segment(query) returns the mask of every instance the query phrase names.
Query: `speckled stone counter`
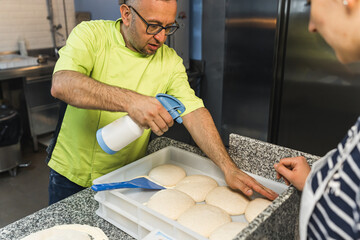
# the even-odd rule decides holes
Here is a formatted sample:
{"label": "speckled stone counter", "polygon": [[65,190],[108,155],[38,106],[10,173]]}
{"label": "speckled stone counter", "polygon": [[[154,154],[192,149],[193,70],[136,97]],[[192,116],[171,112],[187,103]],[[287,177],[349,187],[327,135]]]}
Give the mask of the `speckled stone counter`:
{"label": "speckled stone counter", "polygon": [[103,231],[108,237],[110,239],[128,240],[133,238],[119,229],[98,216],[95,212],[98,208],[98,204],[94,199],[95,192],[90,189],[86,189],[78,193],[57,203],[32,214],[4,227],[5,228],[0,229],[0,240],[11,240],[20,239],[32,233],[58,225],[67,224],[82,224],[97,227],[103,230]]}
{"label": "speckled stone counter", "polygon": [[[34,232],[49,228],[56,225],[67,224],[83,224],[98,227],[103,230],[110,240],[135,239],[98,216],[95,212],[98,208],[98,202],[94,200],[94,192],[90,189],[85,189],[79,193],[21,219],[0,229],[0,238],[5,240],[20,239]],[[296,239],[297,219],[299,208],[300,195],[293,187],[289,187],[281,196],[275,200],[271,206],[238,235],[236,239]],[[276,176],[272,166],[276,162],[281,158],[301,155],[306,157],[311,164],[318,157],[289,149],[232,134],[230,136],[229,153],[239,167],[244,170],[276,181]],[[159,150],[167,146],[174,146],[204,156],[200,149],[168,138],[157,138],[150,143],[148,150],[148,154]]]}
{"label": "speckled stone counter", "polygon": [[[301,193],[291,186],[280,195],[268,208],[253,221],[235,239],[298,239],[298,221]],[[300,156],[304,156],[308,161],[310,165],[320,157],[287,148],[240,136],[232,133],[229,140],[229,154],[240,169],[266,178],[274,181],[278,181],[273,166],[277,162],[283,158]]]}
{"label": "speckled stone counter", "polygon": [[[298,239],[298,221],[301,193],[291,186],[287,190],[280,195],[271,205],[245,228],[235,239]],[[308,161],[310,165],[320,157],[291,149],[245,137],[230,133],[228,153],[240,169],[266,178],[278,182],[283,182],[276,179],[276,173],[273,167],[274,164],[283,158],[289,157],[304,156]],[[205,156],[200,149],[192,146],[180,145],[175,140],[166,140],[161,138],[151,142],[149,149],[149,153],[156,151],[169,145],[171,145]]]}

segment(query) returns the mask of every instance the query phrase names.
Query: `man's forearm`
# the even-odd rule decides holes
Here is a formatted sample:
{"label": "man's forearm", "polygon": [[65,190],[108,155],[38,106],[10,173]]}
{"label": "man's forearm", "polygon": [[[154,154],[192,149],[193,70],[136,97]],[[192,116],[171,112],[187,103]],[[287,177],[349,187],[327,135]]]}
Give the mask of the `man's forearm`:
{"label": "man's forearm", "polygon": [[81,73],[73,71],[58,71],[53,76],[51,94],[55,97],[73,106],[88,109],[97,109],[111,111],[126,111],[128,105],[131,98],[129,95],[136,94],[135,92],[117,87],[108,85],[95,80]]}
{"label": "man's forearm", "polygon": [[192,137],[196,143],[208,157],[214,161],[222,170],[224,172],[236,166],[229,156],[225,148],[211,116],[206,108],[200,108],[191,113],[190,113],[183,117],[185,126],[190,133]]}

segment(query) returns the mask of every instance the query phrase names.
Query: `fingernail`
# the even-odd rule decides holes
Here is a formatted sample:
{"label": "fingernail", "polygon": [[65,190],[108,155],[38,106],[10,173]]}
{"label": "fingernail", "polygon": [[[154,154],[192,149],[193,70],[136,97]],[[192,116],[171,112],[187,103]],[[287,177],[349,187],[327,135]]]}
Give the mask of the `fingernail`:
{"label": "fingernail", "polygon": [[245,192],[249,195],[253,194],[252,193],[252,190],[250,189],[249,189]]}
{"label": "fingernail", "polygon": [[274,168],[277,168],[278,166],[277,162],[275,165],[274,163]]}

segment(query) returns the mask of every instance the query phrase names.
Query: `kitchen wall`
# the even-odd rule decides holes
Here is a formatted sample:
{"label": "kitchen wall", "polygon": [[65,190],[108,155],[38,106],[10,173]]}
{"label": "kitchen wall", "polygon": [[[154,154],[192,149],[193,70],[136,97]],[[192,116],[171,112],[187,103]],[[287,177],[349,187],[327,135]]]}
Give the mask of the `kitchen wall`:
{"label": "kitchen wall", "polygon": [[[13,51],[18,51],[19,49],[17,43],[22,37],[25,41],[27,49],[35,49],[50,48],[54,47],[51,33],[49,20],[47,19],[48,15],[47,0],[0,0],[0,52]],[[54,25],[58,27],[60,23],[62,27],[57,31],[56,38],[56,43],[58,47],[64,45],[66,40],[65,17],[63,4],[63,0],[52,0],[54,12]],[[75,13],[74,0],[65,0],[66,18],[67,20],[68,32],[69,34],[75,25]]]}
{"label": "kitchen wall", "polygon": [[75,0],[75,7],[76,11],[81,12],[90,12],[91,14],[91,19],[94,20],[98,19],[111,20],[115,20],[119,18],[120,18],[120,7],[118,3],[118,0],[108,0],[104,1],[94,0]]}

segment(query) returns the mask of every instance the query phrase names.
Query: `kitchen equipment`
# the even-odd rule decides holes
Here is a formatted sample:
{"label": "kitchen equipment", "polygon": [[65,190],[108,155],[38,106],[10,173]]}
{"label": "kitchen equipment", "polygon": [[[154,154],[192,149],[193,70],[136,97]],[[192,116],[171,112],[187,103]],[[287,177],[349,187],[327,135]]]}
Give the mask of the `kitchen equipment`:
{"label": "kitchen equipment", "polygon": [[17,111],[5,105],[0,105],[0,172],[9,171],[11,176],[16,176],[17,166],[19,165],[21,158],[20,144],[20,140],[22,133],[20,117]]}
{"label": "kitchen equipment", "polygon": [[46,63],[48,60],[50,56],[45,54],[39,54],[37,58],[37,62],[40,63]]}
{"label": "kitchen equipment", "polygon": [[11,68],[24,67],[38,65],[37,58],[35,57],[23,56],[16,54],[9,54],[7,55],[0,55],[0,69],[7,69]]}
{"label": "kitchen equipment", "polygon": [[[132,236],[137,239],[142,239],[151,232],[158,230],[174,239],[189,240],[199,239],[203,240],[207,239],[185,227],[179,223],[162,215],[155,211],[146,207],[145,203],[158,191],[138,188],[134,189],[122,189],[111,191],[103,191],[95,193],[95,200],[99,202],[99,208],[95,213]],[[173,164],[182,167],[188,175],[200,174],[209,176],[216,180],[221,187],[226,185],[222,171],[209,159],[187,151],[175,147],[169,146],[146,156],[134,162],[98,178],[93,181],[94,184],[99,184],[113,182],[119,182],[139,176],[148,175],[149,171],[155,167],[165,164]],[[288,188],[286,185],[267,179],[263,177],[248,173],[252,177],[265,186],[280,194]],[[238,222],[246,222],[244,215],[238,215],[232,216],[232,220]],[[260,197],[255,193],[253,197]]]}
{"label": "kitchen equipment", "polygon": [[[100,146],[106,153],[111,154],[115,153],[142,135],[144,129],[140,127],[127,115],[122,117],[100,129],[97,131],[96,136],[98,142]],[[156,97],[169,113],[175,121],[181,124],[183,119],[179,115],[185,111],[185,107],[179,100],[172,96],[165,94],[157,94]]]}
{"label": "kitchen equipment", "polygon": [[319,34],[313,34],[308,31],[310,8],[304,4],[304,0],[256,0],[250,1],[228,0],[203,0],[202,23],[202,59],[206,64],[204,75],[201,90],[201,94],[207,109],[211,112],[224,143],[228,143],[228,137],[231,132],[279,145],[322,156],[335,147],[359,116],[360,86],[358,81],[360,77],[359,66],[354,69],[348,65],[342,65],[337,59],[333,50]]}
{"label": "kitchen equipment", "polygon": [[34,151],[38,151],[38,144],[41,140],[38,137],[43,137],[47,134],[50,134],[55,131],[59,116],[60,100],[55,98],[51,94],[51,85],[52,75],[45,74],[41,74],[36,76],[29,76],[23,79],[23,86],[29,125],[31,136],[33,141],[33,145]]}
{"label": "kitchen equipment", "polygon": [[148,178],[146,177],[139,177],[128,181],[110,183],[98,184],[93,185],[91,188],[95,191],[100,191],[117,189],[122,188],[135,188],[154,189],[164,189],[166,188],[162,186],[155,183]]}

